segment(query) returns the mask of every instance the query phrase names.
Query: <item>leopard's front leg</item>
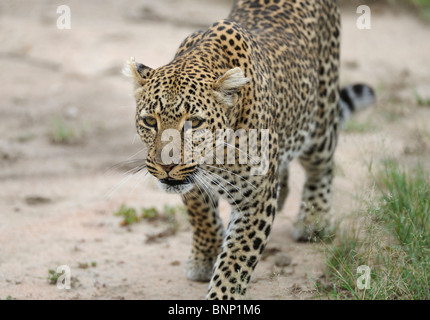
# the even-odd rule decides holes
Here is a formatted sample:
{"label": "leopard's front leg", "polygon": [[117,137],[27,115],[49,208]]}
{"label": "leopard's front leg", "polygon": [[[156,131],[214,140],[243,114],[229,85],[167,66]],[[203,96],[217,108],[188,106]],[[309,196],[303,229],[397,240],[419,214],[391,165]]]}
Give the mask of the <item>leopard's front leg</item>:
{"label": "leopard's front leg", "polygon": [[248,200],[243,199],[239,205],[232,203],[232,211],[226,237],[223,244],[222,251],[218,256],[214,268],[214,272],[208,289],[207,299],[243,299],[252,273],[261,257],[269,236],[276,211],[277,202],[276,200],[277,190],[276,181],[260,186],[247,197]]}
{"label": "leopard's front leg", "polygon": [[224,236],[224,229],[222,221],[219,216],[218,211],[218,195],[201,192],[201,189],[197,189],[182,197],[183,201],[187,208],[188,218],[193,229],[193,237],[191,253],[185,268],[186,275],[189,279],[197,281],[209,281],[211,278],[214,264],[217,257],[221,250],[222,243]]}

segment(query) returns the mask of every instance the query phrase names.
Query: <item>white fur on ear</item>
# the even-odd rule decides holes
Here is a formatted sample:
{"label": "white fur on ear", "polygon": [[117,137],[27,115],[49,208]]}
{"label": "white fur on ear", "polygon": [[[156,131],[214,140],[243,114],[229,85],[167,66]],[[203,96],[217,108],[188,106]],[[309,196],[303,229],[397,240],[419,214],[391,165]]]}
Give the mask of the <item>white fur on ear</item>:
{"label": "white fur on ear", "polygon": [[214,86],[214,93],[215,97],[219,100],[219,102],[229,106],[234,105],[237,94],[243,86],[249,83],[249,79],[245,77],[244,72],[238,67],[234,68],[229,70],[221,77],[217,80]]}
{"label": "white fur on ear", "polygon": [[146,78],[148,74],[152,69],[142,64],[136,62],[134,58],[130,57],[131,58],[127,61],[122,70],[122,74],[133,79],[134,80],[136,85],[141,86],[145,84],[147,80],[147,78]]}
{"label": "white fur on ear", "polygon": [[135,72],[136,67],[135,65],[135,61],[134,57],[130,57],[128,61],[125,63],[123,68],[122,69],[122,74],[127,77],[134,78],[135,76],[134,72]]}

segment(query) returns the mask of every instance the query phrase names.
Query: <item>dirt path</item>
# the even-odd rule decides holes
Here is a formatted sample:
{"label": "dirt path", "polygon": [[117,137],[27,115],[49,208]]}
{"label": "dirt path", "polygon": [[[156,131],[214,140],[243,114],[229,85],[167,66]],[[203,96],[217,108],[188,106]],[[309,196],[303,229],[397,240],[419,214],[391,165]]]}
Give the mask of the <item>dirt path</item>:
{"label": "dirt path", "polygon": [[[136,208],[179,204],[179,197],[163,194],[152,180],[136,176],[120,186],[125,171],[110,171],[110,167],[137,153],[141,147],[134,130],[134,103],[129,82],[120,75],[121,66],[130,55],[153,68],[168,63],[184,36],[227,15],[231,1],[118,1],[68,1],[72,14],[71,30],[56,29],[57,2],[47,1],[19,5],[14,1],[3,1],[0,5],[0,142],[0,298],[36,299],[199,299],[205,296],[207,284],[188,281],[183,272],[191,241],[191,231],[183,217],[179,217],[179,229],[174,235],[156,238],[169,226],[167,221],[141,222],[128,228],[119,226],[121,219],[112,214],[123,204]],[[342,134],[337,153],[337,177],[335,181],[335,212],[338,217],[360,207],[360,199],[372,193],[367,180],[369,165],[387,157],[404,157],[430,154],[429,107],[418,107],[414,92],[430,98],[429,27],[408,14],[391,15],[382,7],[374,7],[371,30],[361,31],[355,27],[355,9],[345,8],[343,15],[342,83],[366,82],[377,88],[379,103],[375,108],[358,115],[352,127]],[[291,226],[298,208],[303,175],[300,167],[294,162],[290,181],[291,195],[285,209],[278,214],[268,247],[268,255],[258,266],[251,281],[248,297],[254,299],[307,299],[315,294],[310,278],[319,279],[324,275],[321,249],[319,245],[297,244],[291,240]],[[61,290],[47,282],[48,270],[67,264],[71,269],[73,284],[72,290]],[[291,256],[292,263],[284,268],[275,265],[279,255]],[[220,213],[228,221],[229,207],[223,202]]]}

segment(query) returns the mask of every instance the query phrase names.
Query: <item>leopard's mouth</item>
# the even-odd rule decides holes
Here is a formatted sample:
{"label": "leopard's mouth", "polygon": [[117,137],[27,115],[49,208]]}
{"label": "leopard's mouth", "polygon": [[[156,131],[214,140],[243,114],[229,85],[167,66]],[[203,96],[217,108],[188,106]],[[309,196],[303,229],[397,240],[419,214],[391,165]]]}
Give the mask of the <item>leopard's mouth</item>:
{"label": "leopard's mouth", "polygon": [[159,188],[167,193],[182,194],[184,194],[192,190],[193,186],[193,180],[188,177],[182,180],[168,179],[170,178],[164,179],[160,179],[158,182]]}

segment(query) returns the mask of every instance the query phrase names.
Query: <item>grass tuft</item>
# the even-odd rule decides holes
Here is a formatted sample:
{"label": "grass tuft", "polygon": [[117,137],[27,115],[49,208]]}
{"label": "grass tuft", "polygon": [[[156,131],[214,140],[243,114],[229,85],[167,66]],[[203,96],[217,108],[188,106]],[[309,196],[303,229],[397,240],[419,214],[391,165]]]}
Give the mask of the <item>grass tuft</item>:
{"label": "grass tuft", "polygon": [[430,106],[430,98],[425,98],[422,96],[416,91],[414,92],[416,103],[420,106]]}
{"label": "grass tuft", "polygon": [[175,206],[165,205],[161,211],[154,207],[144,208],[140,208],[140,215],[135,208],[129,207],[123,204],[114,214],[115,216],[119,216],[123,218],[120,224],[122,226],[127,226],[139,222],[143,220],[154,221],[166,221],[174,227],[174,229],[178,229],[178,222],[176,216],[177,212],[185,216],[185,207],[179,205]]}
{"label": "grass tuft", "polygon": [[119,216],[123,218],[123,219],[120,224],[123,226],[131,225],[132,224],[140,221],[141,219],[142,218],[137,215],[137,213],[136,209],[127,206],[123,204],[114,214],[115,216]]}
{"label": "grass tuft", "polygon": [[343,130],[344,132],[349,133],[359,133],[372,132],[376,130],[376,126],[369,122],[360,122],[355,119],[349,119],[345,124]]}
{"label": "grass tuft", "polygon": [[51,129],[50,127],[49,137],[52,143],[59,144],[69,145],[83,143],[86,133],[86,129],[83,127],[79,127],[70,123],[61,117],[53,117],[51,121]]}
{"label": "grass tuft", "polygon": [[[385,162],[383,169],[375,177],[375,182],[379,195],[378,199],[369,202],[365,211],[361,213],[362,219],[358,225],[340,235],[332,246],[327,247],[327,277],[330,284],[315,283],[318,291],[319,295],[332,299],[412,299],[425,300],[430,299],[430,279],[428,273],[430,266],[430,179],[428,174],[420,167],[407,172],[394,162]],[[366,266],[370,268],[370,279],[368,288],[360,288],[359,283],[361,274],[357,271],[359,266]]]}
{"label": "grass tuft", "polygon": [[50,269],[49,271],[48,269],[48,274],[49,274],[47,278],[48,282],[52,285],[54,285],[56,284],[58,280],[60,275],[58,274],[57,274],[56,270]]}

